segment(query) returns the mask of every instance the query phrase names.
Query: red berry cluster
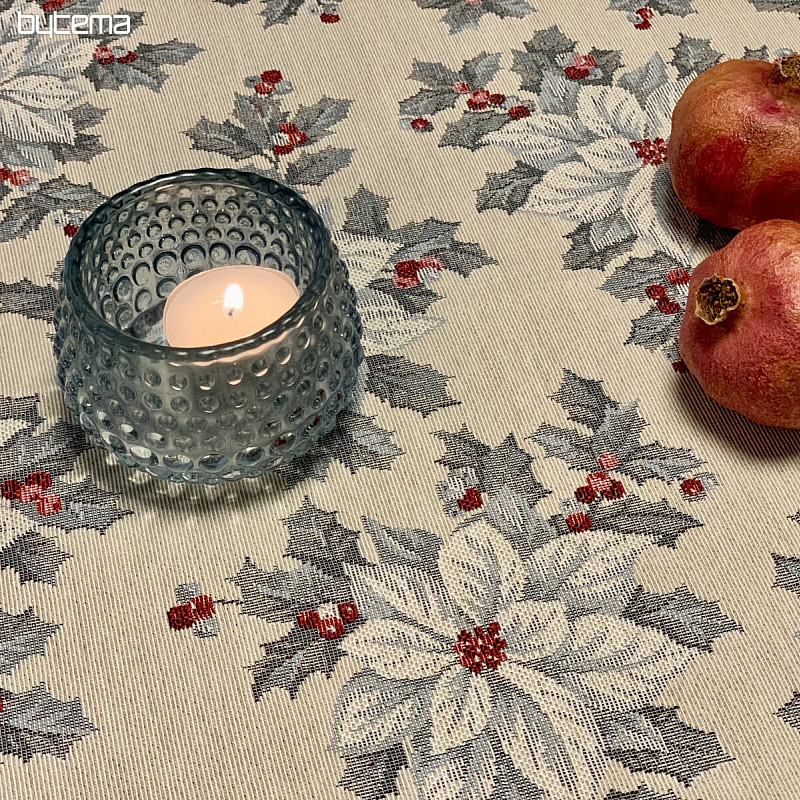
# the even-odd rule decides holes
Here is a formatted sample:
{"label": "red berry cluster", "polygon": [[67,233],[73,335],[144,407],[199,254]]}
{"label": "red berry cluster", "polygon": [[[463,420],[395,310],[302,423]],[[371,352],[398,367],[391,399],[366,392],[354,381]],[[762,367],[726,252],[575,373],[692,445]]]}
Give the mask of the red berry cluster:
{"label": "red berry cluster", "polygon": [[683,360],[678,360],[672,363],[673,370],[678,373],[687,373],[688,371],[687,366]]}
{"label": "red berry cluster", "polygon": [[213,598],[207,595],[199,595],[192,598],[188,602],[172,607],[167,613],[169,626],[174,630],[183,630],[191,627],[198,621],[212,617],[215,613]]}
{"label": "red berry cluster", "polygon": [[260,77],[260,81],[255,84],[254,89],[256,93],[263,95],[270,94],[275,91],[276,85],[282,82],[283,78],[281,71],[276,69],[269,69],[261,73]]}
{"label": "red berry cluster", "polygon": [[340,14],[325,13],[321,13],[320,18],[321,22],[328,24],[334,24],[340,21]]}
{"label": "red berry cluster", "polygon": [[445,267],[442,259],[437,256],[426,256],[422,258],[406,260],[399,262],[395,265],[395,272],[393,276],[393,284],[398,288],[412,288],[420,285],[422,281],[419,276],[420,270],[428,268],[440,271]]}
{"label": "red berry cluster", "polygon": [[506,96],[501,93],[491,93],[485,89],[479,89],[472,92],[467,101],[467,105],[470,110],[475,111],[483,110],[491,106],[502,106],[506,101]]}
{"label": "red berry cluster", "polygon": [[661,312],[665,314],[674,314],[679,313],[682,309],[681,304],[669,299],[665,287],[661,284],[652,284],[646,288],[645,292],[648,297],[656,302],[656,305]]}
{"label": "red berry cluster", "polygon": [[462,81],[454,84],[453,89],[456,93],[461,94],[468,94],[472,92],[472,88],[470,84]]}
{"label": "red berry cluster", "polygon": [[430,121],[423,117],[419,117],[414,119],[410,123],[411,127],[416,131],[426,131],[430,129],[432,125]]}
{"label": "red berry cluster", "polygon": [[348,601],[339,603],[337,607],[339,616],[333,616],[322,618],[316,610],[306,610],[300,613],[297,618],[298,625],[302,628],[310,630],[316,628],[321,637],[328,640],[333,640],[341,637],[345,632],[345,625],[352,623],[359,618],[359,612],[356,603]]}
{"label": "red berry cluster", "polygon": [[590,55],[583,55],[574,57],[573,63],[565,68],[564,72],[567,78],[571,80],[581,80],[587,78],[591,75],[591,69],[597,66],[597,62],[594,56]]}
{"label": "red berry cluster", "polygon": [[485,668],[496,671],[503,662],[507,660],[506,650],[508,646],[507,640],[500,635],[501,627],[499,623],[495,621],[490,623],[486,629],[480,626],[475,627],[473,633],[463,629],[458,635],[456,643],[453,648],[454,652],[459,656],[459,663],[464,667],[475,674],[481,674]]}
{"label": "red berry cluster", "polygon": [[99,46],[94,50],[93,58],[101,65],[106,66],[112,64],[115,60],[119,63],[124,64],[132,63],[136,61],[138,57],[135,51],[128,51],[127,54],[116,57],[110,47],[106,46]]}
{"label": "red berry cluster", "polygon": [[524,105],[517,105],[508,109],[508,112],[512,119],[517,120],[529,117],[531,113],[530,109]]}
{"label": "red berry cluster", "polygon": [[12,186],[23,186],[28,184],[32,179],[30,171],[26,169],[22,169],[13,171],[5,168],[0,168],[0,182],[4,182],[8,181]]}
{"label": "red berry cluster", "polygon": [[63,507],[61,498],[57,495],[45,495],[46,491],[52,487],[52,476],[47,472],[35,472],[28,475],[24,483],[16,479],[9,479],[3,482],[0,488],[0,494],[6,500],[16,500],[24,504],[36,503],[38,513],[44,516],[51,516],[59,513]]}
{"label": "red berry cluster", "polygon": [[570,531],[578,533],[591,530],[593,523],[591,517],[586,512],[580,512],[567,515],[565,521]]}
{"label": "red berry cluster", "polygon": [[685,480],[680,484],[680,488],[683,495],[688,498],[693,498],[703,496],[705,493],[705,487],[701,480],[697,478],[691,478]]}
{"label": "red berry cluster", "polygon": [[670,283],[674,285],[680,285],[689,284],[691,277],[688,271],[682,268],[677,268],[669,271],[667,276]]}
{"label": "red berry cluster", "polygon": [[74,224],[70,223],[63,227],[63,231],[66,237],[75,237],[80,227]]}
{"label": "red berry cluster", "polygon": [[462,511],[467,512],[474,511],[480,508],[484,505],[484,501],[480,491],[475,487],[468,487],[463,495],[457,499],[457,504]]}
{"label": "red berry cluster", "polygon": [[42,5],[42,9],[44,12],[59,11],[64,7],[66,0],[46,0]]}
{"label": "red berry cluster", "polygon": [[124,55],[117,57],[116,59],[118,63],[123,64],[131,63],[136,61],[138,57],[135,51],[128,51],[128,53]]}
{"label": "red berry cluster", "polygon": [[639,30],[645,30],[650,28],[652,24],[651,21],[654,15],[654,13],[652,9],[648,7],[643,7],[635,10],[634,14],[638,17],[640,21],[634,24],[634,27]]}
{"label": "red berry cluster", "polygon": [[628,144],[636,151],[636,156],[648,165],[659,166],[667,161],[667,143],[662,137],[657,137],[652,140],[648,138],[638,141],[632,141]]}
{"label": "red berry cluster", "polygon": [[587,504],[591,504],[600,497],[607,500],[613,500],[623,498],[626,492],[624,486],[620,481],[613,479],[604,471],[588,474],[586,485],[579,487],[575,492],[575,496],[578,501]]}
{"label": "red berry cluster", "polygon": [[288,137],[288,142],[284,144],[277,144],[273,146],[272,150],[275,155],[280,156],[290,154],[295,148],[304,145],[308,140],[308,136],[293,123],[282,123],[279,127],[280,132]]}

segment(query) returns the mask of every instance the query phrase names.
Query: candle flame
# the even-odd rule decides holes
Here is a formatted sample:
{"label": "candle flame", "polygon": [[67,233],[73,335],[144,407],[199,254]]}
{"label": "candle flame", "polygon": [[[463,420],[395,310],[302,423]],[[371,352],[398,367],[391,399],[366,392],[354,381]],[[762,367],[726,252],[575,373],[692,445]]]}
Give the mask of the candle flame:
{"label": "candle flame", "polygon": [[244,299],[243,289],[235,283],[228,286],[224,294],[223,309],[226,316],[231,317],[235,315],[243,307]]}

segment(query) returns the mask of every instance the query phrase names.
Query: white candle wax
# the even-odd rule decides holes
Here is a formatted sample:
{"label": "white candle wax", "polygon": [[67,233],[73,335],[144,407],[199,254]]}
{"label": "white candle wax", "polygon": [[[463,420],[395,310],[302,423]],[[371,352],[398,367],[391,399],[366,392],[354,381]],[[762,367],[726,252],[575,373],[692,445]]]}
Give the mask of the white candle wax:
{"label": "white candle wax", "polygon": [[212,347],[245,338],[269,326],[291,308],[299,298],[298,288],[290,277],[279,270],[249,265],[231,265],[200,272],[178,285],[168,297],[163,313],[163,333],[169,345],[178,348]]}

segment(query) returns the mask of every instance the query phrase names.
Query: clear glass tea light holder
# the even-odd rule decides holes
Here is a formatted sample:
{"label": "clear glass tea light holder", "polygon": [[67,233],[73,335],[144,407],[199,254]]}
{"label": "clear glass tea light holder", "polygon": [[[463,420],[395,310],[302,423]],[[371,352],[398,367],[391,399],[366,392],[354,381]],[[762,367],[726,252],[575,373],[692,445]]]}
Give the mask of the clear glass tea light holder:
{"label": "clear glass tea light holder", "polygon": [[[362,357],[361,324],[347,271],[320,216],[302,196],[277,182],[250,172],[208,169],[161,176],[118,193],[94,211],[74,237],[65,261],[56,313],[54,346],[58,377],[68,408],[75,413],[95,444],[110,451],[123,464],[169,481],[211,484],[260,475],[304,454],[333,427],[354,388]],[[249,337],[212,347],[179,349],[168,345],[161,328],[166,298],[183,281],[199,272],[235,264],[254,265],[284,271],[297,285],[301,297],[281,318]]]}

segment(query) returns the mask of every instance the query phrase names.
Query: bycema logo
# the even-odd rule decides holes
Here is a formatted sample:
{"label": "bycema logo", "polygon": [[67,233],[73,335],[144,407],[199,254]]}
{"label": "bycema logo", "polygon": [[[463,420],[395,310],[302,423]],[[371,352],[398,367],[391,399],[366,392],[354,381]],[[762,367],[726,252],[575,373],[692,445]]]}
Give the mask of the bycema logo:
{"label": "bycema logo", "polygon": [[24,14],[17,10],[17,31],[18,35],[31,36],[35,35],[52,37],[56,35],[87,35],[102,34],[125,35],[130,34],[131,29],[130,16],[121,14],[112,15],[96,14],[76,14],[72,15],[53,11],[47,19],[35,14]]}

